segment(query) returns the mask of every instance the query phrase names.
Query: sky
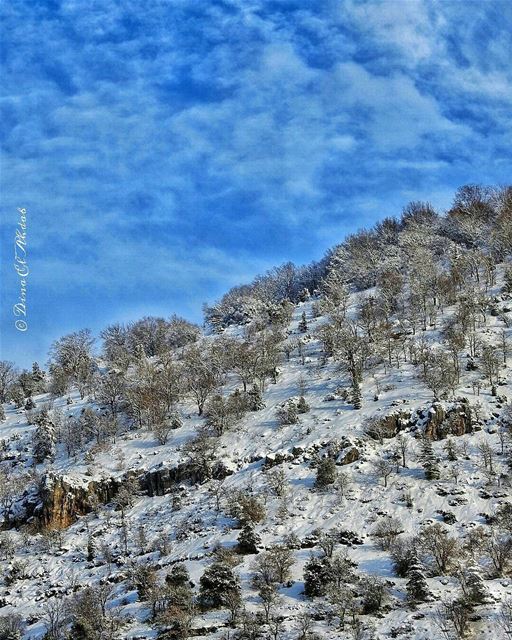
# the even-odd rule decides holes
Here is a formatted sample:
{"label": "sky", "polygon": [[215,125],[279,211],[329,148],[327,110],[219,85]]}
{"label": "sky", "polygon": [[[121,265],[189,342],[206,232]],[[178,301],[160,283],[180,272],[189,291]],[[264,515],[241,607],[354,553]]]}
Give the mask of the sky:
{"label": "sky", "polygon": [[[456,188],[467,183],[500,184],[510,183],[512,109],[512,3],[507,0],[452,1],[368,0],[9,0],[1,5],[0,187],[1,311],[0,357],[28,367],[35,360],[45,363],[50,342],[67,333],[88,327],[96,333],[111,322],[128,322],[146,315],[170,316],[174,312],[200,323],[202,303],[217,300],[228,289],[288,260],[301,264],[318,259],[348,233],[400,212],[410,200],[428,200],[441,211],[448,209]],[[27,210],[26,332],[15,329],[13,308],[20,295],[20,276],[14,269],[14,238],[22,208]]]}

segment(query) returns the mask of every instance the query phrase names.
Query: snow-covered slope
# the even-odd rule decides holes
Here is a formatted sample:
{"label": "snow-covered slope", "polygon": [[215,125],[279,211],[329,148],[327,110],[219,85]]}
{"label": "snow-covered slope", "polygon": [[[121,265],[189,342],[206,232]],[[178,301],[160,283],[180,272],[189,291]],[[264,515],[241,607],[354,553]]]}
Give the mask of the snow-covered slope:
{"label": "snow-covered slope", "polygon": [[[210,480],[200,484],[178,481],[171,492],[151,497],[140,490],[125,515],[128,529],[127,555],[121,532],[121,514],[114,501],[80,517],[59,534],[38,531],[28,522],[3,533],[2,549],[10,536],[16,549],[14,556],[4,551],[1,564],[5,579],[14,572],[17,577],[0,586],[0,615],[19,614],[26,620],[25,638],[41,638],[48,626],[48,603],[62,600],[84,585],[109,582],[113,587],[106,607],[119,613],[124,624],[112,637],[133,638],[157,637],[159,631],[151,619],[148,602],[141,599],[125,577],[131,562],[154,563],[162,577],[176,561],[184,561],[197,591],[201,575],[212,560],[216,545],[234,550],[240,531],[236,518],[227,515],[229,498],[242,489],[259,497],[267,515],[253,526],[261,539],[260,554],[239,555],[234,571],[241,580],[243,603],[248,612],[261,611],[261,601],[252,582],[253,566],[258,556],[273,545],[287,543],[292,532],[300,541],[292,546],[293,562],[290,578],[280,585],[276,617],[282,622],[275,636],[261,620],[257,625],[264,637],[299,638],[307,611],[311,614],[310,633],[316,632],[323,638],[412,638],[419,640],[444,637],[439,621],[439,602],[459,594],[460,584],[455,571],[426,578],[434,600],[414,605],[407,600],[407,578],[397,577],[389,550],[381,549],[373,532],[380,521],[390,516],[400,522],[401,538],[416,535],[428,524],[440,523],[467,548],[469,534],[482,526],[485,536],[490,534],[488,517],[510,499],[510,477],[503,450],[501,417],[507,398],[512,401],[511,357],[502,365],[497,396],[472,384],[482,373],[463,370],[455,396],[438,404],[446,414],[466,404],[477,406],[478,421],[473,410],[473,432],[451,436],[458,453],[455,460],[447,460],[446,438],[431,443],[440,463],[440,479],[427,480],[420,459],[420,437],[433,403],[432,393],[418,377],[418,366],[402,361],[399,368],[380,365],[362,384],[362,408],[357,411],[338,389],[349,385],[346,375],[332,358],[323,363],[322,350],[316,331],[328,318],[313,314],[314,299],[296,305],[288,331],[289,338],[300,338],[304,344],[304,358],[293,351],[289,360],[283,357],[275,385],[269,381],[263,394],[264,409],[247,413],[241,421],[220,437],[217,453],[228,475],[222,480]],[[6,420],[0,424],[0,437],[5,443],[3,458],[11,473],[49,473],[65,479],[67,486],[87,486],[93,481],[174,468],[185,460],[184,444],[194,437],[196,428],[203,423],[192,404],[180,404],[183,426],[172,432],[168,443],[160,446],[151,432],[128,429],[107,446],[98,447],[93,457],[68,457],[61,443],[55,460],[46,466],[33,464],[30,443],[35,426],[27,424],[24,411],[5,404]],[[382,577],[388,594],[384,607],[375,615],[358,613],[359,626],[347,623],[342,630],[337,613],[325,598],[305,597],[303,569],[312,554],[321,557],[317,531],[352,531],[354,543],[336,543],[335,553],[345,553],[357,566],[357,574]],[[489,555],[483,550],[475,555],[491,597],[475,609],[471,629],[478,639],[502,634],[498,621],[501,603],[512,596],[512,582],[506,570],[501,577],[491,577]],[[393,455],[397,446],[397,437],[369,438],[367,426],[370,419],[405,416],[406,467],[397,462],[385,485],[376,463]],[[315,488],[316,462],[334,448],[339,447],[338,463],[350,449],[355,460],[336,467],[347,488]],[[222,638],[236,632],[228,624],[228,611],[220,609],[196,612],[192,625],[197,638]],[[309,409],[294,425],[279,425],[276,416],[278,406],[296,395],[303,384]],[[75,392],[54,400],[53,407],[78,416],[84,407],[95,403]],[[478,329],[489,343],[498,345],[503,331],[510,332],[498,317],[490,316]],[[286,477],[285,496],[278,497],[267,477],[280,468]],[[488,473],[483,464],[482,443],[490,444],[494,474]],[[423,334],[428,343],[440,342],[439,330],[431,327]],[[307,333],[300,333],[297,327],[304,312],[308,323]],[[234,391],[238,381],[231,374],[223,391]],[[48,394],[34,397],[38,407],[49,401]],[[88,540],[95,540],[95,551],[88,561]],[[500,296],[501,280],[488,296]],[[220,509],[216,509],[216,494],[220,494]],[[361,297],[354,294],[350,307]],[[13,511],[23,509],[21,500]]]}

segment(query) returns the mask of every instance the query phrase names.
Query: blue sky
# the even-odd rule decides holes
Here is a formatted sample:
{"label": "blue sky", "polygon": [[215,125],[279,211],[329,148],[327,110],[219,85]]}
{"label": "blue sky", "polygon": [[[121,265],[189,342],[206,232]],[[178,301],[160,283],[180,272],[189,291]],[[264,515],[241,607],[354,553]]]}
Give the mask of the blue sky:
{"label": "blue sky", "polygon": [[[52,339],[86,326],[97,332],[109,322],[132,320],[147,314],[169,316],[174,311],[198,322],[202,304],[270,267],[290,259],[300,264],[317,258],[349,232],[399,211],[409,200],[426,199],[442,210],[448,207],[455,188],[465,183],[503,183],[510,182],[512,5],[508,0],[467,1],[191,0],[19,0],[3,3],[1,65],[1,233],[2,267],[1,356],[28,366],[35,358],[43,362]],[[12,310],[19,284],[11,262],[18,206],[28,210],[28,332],[15,331]]]}

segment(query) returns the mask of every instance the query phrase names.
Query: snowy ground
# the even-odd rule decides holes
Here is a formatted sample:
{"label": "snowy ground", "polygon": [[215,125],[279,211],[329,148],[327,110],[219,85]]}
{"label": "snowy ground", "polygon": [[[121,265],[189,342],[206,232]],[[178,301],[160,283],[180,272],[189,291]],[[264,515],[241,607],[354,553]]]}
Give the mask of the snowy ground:
{"label": "snowy ground", "polygon": [[[311,301],[297,305],[289,330],[298,336],[297,325],[304,310],[308,320],[308,339],[304,366],[296,354],[281,365],[277,384],[268,384],[264,395],[265,409],[248,414],[241,424],[221,437],[220,457],[235,472],[224,481],[226,492],[246,487],[265,496],[267,519],[256,527],[264,547],[281,542],[291,531],[302,539],[316,529],[328,530],[337,527],[356,532],[364,544],[347,547],[348,554],[358,565],[360,571],[388,579],[392,595],[386,615],[366,618],[365,624],[375,624],[378,638],[394,637],[424,640],[442,636],[433,619],[437,601],[457,590],[456,578],[428,578],[436,602],[414,608],[405,603],[405,580],[394,575],[389,553],[378,548],[370,533],[381,516],[396,516],[403,525],[404,535],[416,533],[424,523],[442,522],[441,511],[453,512],[457,521],[449,527],[451,534],[461,537],[470,529],[485,524],[484,516],[511,497],[509,484],[487,488],[487,493],[481,493],[487,479],[478,462],[477,444],[486,439],[497,453],[501,449],[496,428],[499,411],[489,389],[483,388],[479,396],[474,395],[471,384],[474,373],[465,371],[457,395],[482,404],[483,430],[454,439],[459,448],[465,440],[469,459],[458,458],[459,478],[456,484],[443,451],[443,440],[433,444],[442,461],[440,481],[426,481],[416,455],[420,446],[411,432],[407,468],[391,477],[387,489],[372,471],[371,461],[394,447],[393,439],[386,440],[382,446],[364,436],[363,423],[373,415],[386,416],[400,408],[414,410],[430,406],[433,394],[417,379],[417,368],[407,364],[387,375],[381,367],[376,375],[383,390],[375,401],[376,386],[372,378],[363,382],[363,408],[359,411],[340,399],[328,402],[323,399],[346,381],[336,364],[319,365],[320,343],[314,338],[315,328],[326,319],[312,317]],[[20,544],[15,560],[26,561],[25,578],[0,589],[0,616],[12,611],[22,614],[28,622],[26,638],[40,638],[45,631],[41,619],[45,594],[54,587],[58,598],[78,579],[80,584],[93,583],[106,576],[108,569],[101,558],[87,563],[85,550],[87,534],[101,534],[120,550],[117,513],[84,516],[63,533],[62,549],[44,550],[42,536],[13,531]],[[234,520],[216,512],[209,484],[184,487],[181,510],[173,511],[173,495],[157,497],[139,496],[128,515],[132,532],[142,523],[149,539],[166,533],[171,541],[171,554],[160,558],[158,552],[144,556],[165,565],[184,559],[197,586],[215,543],[234,547],[239,530],[232,528]],[[50,469],[76,483],[87,483],[94,479],[119,476],[130,470],[149,470],[158,466],[171,467],[183,459],[182,445],[192,437],[199,422],[192,405],[182,407],[183,427],[172,433],[169,443],[161,447],[150,432],[127,432],[106,450],[97,454],[93,465],[86,465],[83,457],[68,459],[62,449]],[[353,481],[347,496],[342,499],[333,492],[314,491],[315,469],[311,468],[310,453],[283,464],[290,484],[284,514],[281,500],[269,493],[263,468],[265,457],[300,447],[306,450],[347,436],[361,451],[360,460],[341,468]],[[281,588],[285,638],[297,637],[296,617],[302,611],[318,609],[319,601],[311,602],[304,598],[302,569],[311,552],[319,553],[318,548],[296,550],[292,586]],[[138,601],[134,591],[126,591],[126,583],[118,582],[112,606],[118,605],[127,621],[122,638],[154,638],[157,633],[147,622],[147,605]],[[6,404],[7,420],[0,425],[0,438],[6,440],[19,461],[18,468],[31,465],[29,443],[33,427],[27,424],[24,413]],[[480,620],[473,623],[476,638],[499,637],[495,616],[501,599],[512,596],[512,580],[504,578],[486,582],[497,601],[479,609]],[[295,425],[279,427],[275,415],[278,404],[297,394],[300,376],[307,378],[307,401],[311,408]],[[249,581],[254,556],[243,556],[236,570],[242,581],[245,604],[250,610],[259,608],[258,598]],[[75,415],[90,401],[73,392],[71,406],[61,397],[53,405]],[[226,612],[212,612],[196,617],[195,627],[217,626],[226,619]],[[351,638],[349,631],[341,632],[325,621],[318,621],[315,628],[325,638]],[[504,324],[491,316],[481,331],[492,341]],[[499,387],[499,395],[511,397],[511,359],[502,371],[507,384]],[[222,638],[227,629],[222,627],[201,637]],[[403,494],[410,493],[413,507],[405,506]],[[438,340],[437,330],[427,331],[429,341]],[[497,454],[496,466],[505,473],[506,467]],[[112,572],[123,572],[122,556]],[[49,398],[37,396],[38,407]],[[5,571],[13,561],[1,561]],[[237,386],[234,377],[229,383],[230,388]]]}

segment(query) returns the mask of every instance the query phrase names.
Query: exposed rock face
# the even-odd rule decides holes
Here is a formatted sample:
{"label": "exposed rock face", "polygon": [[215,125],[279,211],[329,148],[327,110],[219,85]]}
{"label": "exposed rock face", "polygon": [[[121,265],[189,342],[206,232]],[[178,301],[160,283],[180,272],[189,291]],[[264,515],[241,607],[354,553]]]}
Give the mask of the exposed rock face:
{"label": "exposed rock face", "polygon": [[222,479],[233,473],[232,469],[228,469],[223,463],[217,463],[206,477],[204,470],[186,463],[172,467],[164,467],[148,471],[141,480],[141,486],[147,492],[150,497],[165,495],[171,491],[173,487],[182,482],[188,481],[194,483],[202,482],[209,478]]}
{"label": "exposed rock face", "polygon": [[278,452],[266,455],[264,461],[264,468],[269,469],[285,462],[290,462],[304,454],[306,450],[298,447],[297,447],[291,452]]}
{"label": "exposed rock face", "polygon": [[45,478],[41,494],[41,503],[34,514],[40,526],[47,529],[63,529],[75,522],[78,516],[91,512],[94,501],[103,504],[110,502],[115,496],[122,482],[112,478],[96,482],[92,481],[85,485],[76,485],[64,476],[57,476],[49,473]]}
{"label": "exposed rock face", "polygon": [[[74,484],[68,477],[49,474],[44,478],[42,488],[40,492],[40,501],[38,505],[30,510],[39,526],[45,529],[60,529],[67,528],[80,516],[89,513],[92,509],[94,504],[105,504],[112,501],[123,483],[123,479],[110,478],[99,481],[92,481],[86,484]],[[185,464],[174,467],[157,469],[148,472],[139,479],[141,489],[146,491],[150,497],[164,495],[170,492],[173,487],[183,481],[200,482],[205,480],[204,472]],[[233,472],[220,462],[211,471],[210,477],[222,479]]]}
{"label": "exposed rock face", "polygon": [[424,423],[424,432],[426,436],[433,440],[438,440],[443,439],[450,435],[458,436],[473,432],[471,411],[469,403],[461,401],[456,403],[452,408],[446,409],[439,403],[434,403],[431,408],[423,412],[421,416]]}
{"label": "exposed rock face", "polygon": [[356,461],[360,458],[360,452],[358,448],[354,446],[350,446],[342,451],[339,455],[336,461],[336,465],[345,465],[350,464]]}
{"label": "exposed rock face", "polygon": [[383,418],[379,423],[383,430],[383,437],[388,438],[393,438],[401,431],[410,425],[411,411],[396,411]]}

